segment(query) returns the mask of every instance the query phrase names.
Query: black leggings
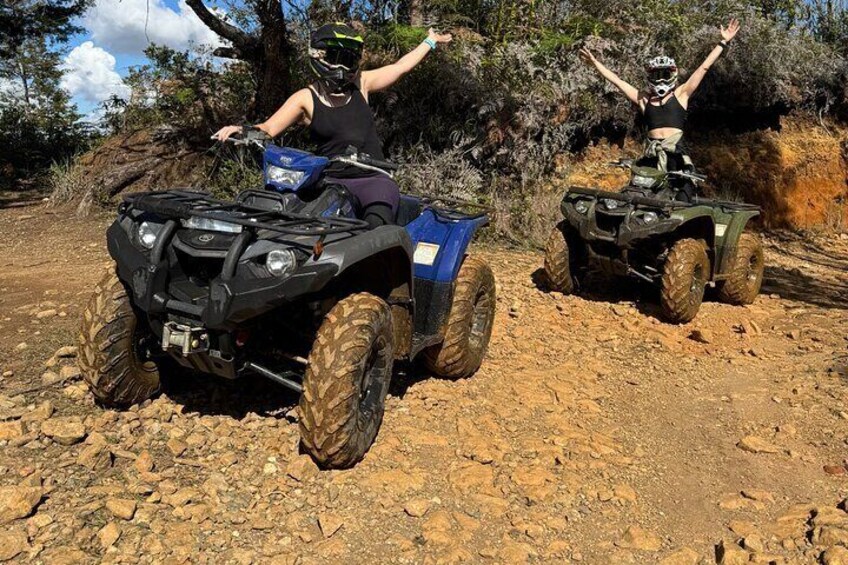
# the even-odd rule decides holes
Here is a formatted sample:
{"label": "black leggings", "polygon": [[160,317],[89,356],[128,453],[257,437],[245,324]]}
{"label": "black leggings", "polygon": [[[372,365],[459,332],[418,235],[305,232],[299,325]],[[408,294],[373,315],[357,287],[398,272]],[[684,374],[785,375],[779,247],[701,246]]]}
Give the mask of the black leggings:
{"label": "black leggings", "polygon": [[362,213],[362,219],[368,223],[371,228],[373,228],[385,225],[390,225],[394,223],[394,211],[390,205],[378,202],[366,206]]}

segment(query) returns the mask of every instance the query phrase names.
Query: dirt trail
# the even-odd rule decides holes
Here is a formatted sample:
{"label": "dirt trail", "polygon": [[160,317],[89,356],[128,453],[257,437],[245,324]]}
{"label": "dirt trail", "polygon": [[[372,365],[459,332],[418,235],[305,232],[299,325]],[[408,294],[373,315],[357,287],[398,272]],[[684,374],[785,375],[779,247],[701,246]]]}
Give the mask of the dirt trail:
{"label": "dirt trail", "polygon": [[[42,562],[361,563],[541,562],[628,563],[713,563],[719,540],[759,561],[811,563],[846,530],[828,533],[814,522],[836,511],[836,524],[848,527],[848,515],[834,507],[848,492],[845,467],[848,419],[844,390],[848,322],[848,241],[835,237],[806,240],[787,235],[768,237],[766,292],[751,307],[739,308],[708,302],[692,325],[672,326],[658,322],[652,296],[641,288],[592,284],[592,292],[574,298],[548,293],[536,285],[540,257],[532,253],[487,248],[478,252],[492,263],[498,282],[498,313],[489,357],[475,378],[454,382],[438,380],[417,370],[396,374],[378,441],[361,464],[349,471],[319,472],[307,457],[298,455],[295,398],[259,379],[233,383],[191,377],[170,384],[165,396],[124,413],[97,408],[78,379],[72,356],[53,358],[60,346],[73,345],[80,312],[106,261],[102,235],[109,218],[81,221],[31,206],[0,210],[0,373],[0,525],[0,558]],[[731,543],[743,537],[749,551]]]}

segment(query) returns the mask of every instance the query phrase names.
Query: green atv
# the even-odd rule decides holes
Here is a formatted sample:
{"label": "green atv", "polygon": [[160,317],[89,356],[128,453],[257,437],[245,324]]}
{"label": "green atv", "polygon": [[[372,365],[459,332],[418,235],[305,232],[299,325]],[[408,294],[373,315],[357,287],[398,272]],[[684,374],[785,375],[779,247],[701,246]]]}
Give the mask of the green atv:
{"label": "green atv", "polygon": [[620,161],[612,165],[631,169],[631,181],[619,193],[579,187],[569,187],[560,205],[564,220],[552,231],[546,246],[544,266],[547,279],[552,289],[567,294],[574,292],[581,278],[592,268],[608,274],[635,277],[660,287],[663,316],[672,323],[685,323],[694,319],[700,307],[708,283],[717,287],[720,300],[729,304],[742,305],[753,303],[760,290],[764,269],[762,242],[758,235],[746,230],[749,221],[761,213],[755,205],[694,197],[687,201],[681,200],[685,183],[698,184],[706,178],[690,171],[664,172],[655,168],[638,166],[632,161]]}

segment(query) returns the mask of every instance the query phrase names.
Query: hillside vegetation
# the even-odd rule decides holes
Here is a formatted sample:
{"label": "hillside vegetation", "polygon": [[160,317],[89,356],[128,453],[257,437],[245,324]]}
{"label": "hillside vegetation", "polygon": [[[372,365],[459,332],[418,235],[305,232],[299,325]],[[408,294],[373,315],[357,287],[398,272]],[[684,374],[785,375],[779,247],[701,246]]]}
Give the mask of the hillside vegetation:
{"label": "hillside vegetation", "polygon": [[[393,12],[380,3],[314,1],[306,12],[289,14],[286,49],[289,92],[309,82],[304,66],[306,30],[333,17],[351,20],[365,31],[368,68],[391,62],[421,41],[429,22],[454,31],[456,38],[388,92],[372,97],[387,155],[407,165],[400,178],[406,190],[475,198],[498,208],[497,233],[516,241],[545,232],[556,212],[556,201],[571,172],[579,171],[590,154],[607,161],[609,152],[591,153],[597,143],[637,152],[643,129],[630,104],[578,59],[576,49],[585,44],[626,80],[642,86],[644,61],[654,53],[674,55],[686,75],[718,41],[718,26],[734,15],[744,23],[729,52],[716,64],[692,102],[689,139],[699,166],[714,177],[714,191],[763,205],[766,226],[839,228],[845,223],[846,175],[843,122],[848,118],[846,43],[846,14],[828,2],[726,0],[685,2],[658,0],[640,3],[587,0],[541,2],[530,0],[420,0]],[[269,88],[252,61],[243,59],[221,66],[216,58],[151,46],[147,65],[134,69],[128,81],[135,92],[148,94],[111,105],[105,119],[110,131],[125,136],[134,131],[167,132],[160,142],[174,155],[196,154],[208,164],[205,174],[184,179],[155,172],[118,181],[105,158],[88,158],[89,165],[108,168],[83,175],[93,180],[94,201],[104,201],[122,190],[192,183],[224,194],[256,181],[255,156],[213,149],[208,136],[222,125],[264,119],[257,96]],[[293,129],[281,143],[310,148],[304,132]],[[263,24],[258,19],[251,30],[258,33]]]}

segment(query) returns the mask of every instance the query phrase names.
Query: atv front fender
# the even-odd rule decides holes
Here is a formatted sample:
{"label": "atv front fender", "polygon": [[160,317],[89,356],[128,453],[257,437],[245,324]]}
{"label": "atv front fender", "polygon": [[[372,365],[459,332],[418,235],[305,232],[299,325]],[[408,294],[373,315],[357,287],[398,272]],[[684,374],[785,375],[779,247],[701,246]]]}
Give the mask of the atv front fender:
{"label": "atv front fender", "polygon": [[716,263],[718,267],[716,270],[716,275],[725,275],[730,267],[731,261],[735,257],[737,244],[741,236],[751,219],[760,215],[759,210],[747,210],[730,213],[730,219],[723,231],[723,236],[720,238],[718,232],[723,230],[717,226],[717,236]]}

